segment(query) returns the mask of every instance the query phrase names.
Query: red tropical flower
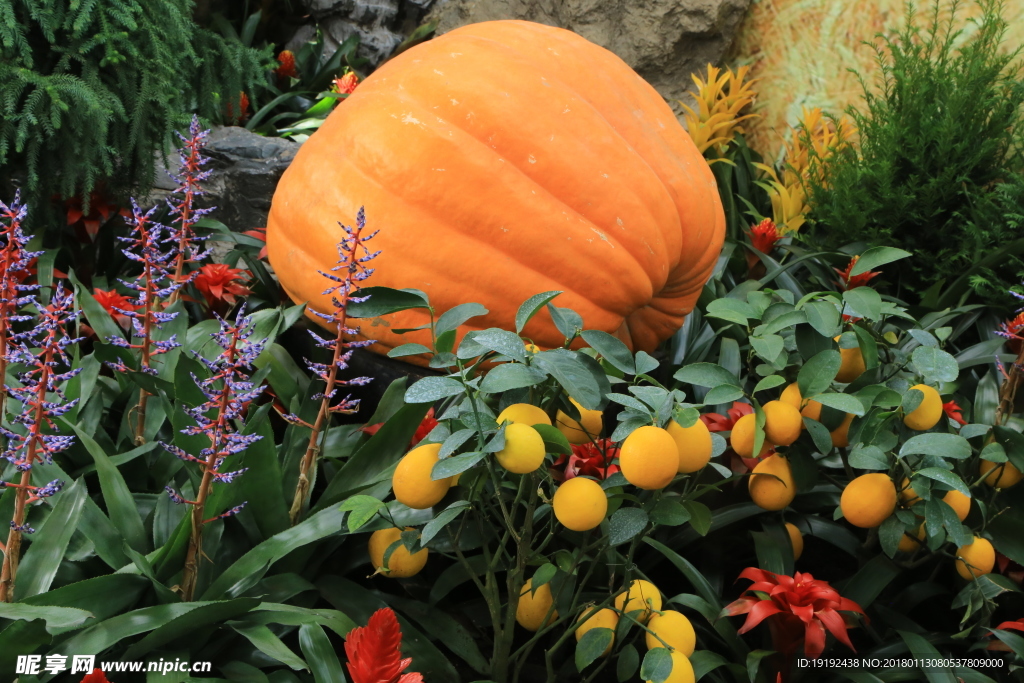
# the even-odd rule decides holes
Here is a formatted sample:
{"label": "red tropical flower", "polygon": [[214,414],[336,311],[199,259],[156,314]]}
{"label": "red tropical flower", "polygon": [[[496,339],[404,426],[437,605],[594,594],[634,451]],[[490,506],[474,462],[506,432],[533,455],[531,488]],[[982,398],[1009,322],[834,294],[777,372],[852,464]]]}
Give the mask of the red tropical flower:
{"label": "red tropical flower", "polygon": [[700,415],[700,419],[704,422],[710,432],[731,431],[736,421],[741,417],[747,414],[753,413],[753,407],[748,403],[736,401],[728,411],[726,416],[716,413],[705,413]]}
{"label": "red tropical flower", "polygon": [[[248,119],[250,102],[247,95],[244,91],[239,93],[237,99],[228,101],[225,106],[225,115],[229,124],[234,125],[243,123]],[[238,114],[234,113],[237,105]]]}
{"label": "red tropical flower", "polygon": [[755,249],[765,254],[769,254],[773,250],[775,245],[781,237],[772,219],[766,218],[752,227],[750,233],[751,241]]}
{"label": "red tropical flower", "polygon": [[79,240],[84,243],[94,241],[101,226],[107,222],[114,215],[129,216],[128,209],[120,207],[112,202],[102,186],[90,193],[89,206],[89,213],[85,214],[83,209],[84,203],[82,197],[74,197],[64,201],[64,207],[66,214],[66,223],[73,228]]}
{"label": "red tropical flower", "polygon": [[259,259],[267,259],[266,232],[266,227],[259,227],[243,232],[242,234],[252,237],[265,243],[258,255]]}
{"label": "red tropical flower", "polygon": [[299,74],[296,68],[295,54],[288,50],[283,50],[278,54],[277,59],[279,65],[274,71],[277,77],[282,79],[287,78],[299,78]]}
{"label": "red tropical flower", "polygon": [[[1009,630],[1024,631],[1024,619],[1019,619],[1015,621],[1005,621],[999,624],[995,630]],[[1007,652],[1012,651],[1009,645],[999,640],[994,640],[987,646],[986,650],[1007,651]]]}
{"label": "red tropical flower", "polygon": [[947,417],[953,420],[962,426],[967,424],[962,415],[962,408],[954,401],[952,400],[942,405],[943,410]]}
{"label": "red tropical flower", "polygon": [[371,616],[366,626],[353,629],[347,636],[345,644],[345,652],[348,658],[348,669],[353,683],[423,683],[422,673],[402,673],[412,662],[411,658],[402,659],[400,650],[402,637],[399,623],[393,609],[383,607]]}
{"label": "red tropical flower", "polygon": [[749,631],[767,618],[771,618],[773,643],[776,650],[787,655],[794,654],[802,641],[805,654],[813,658],[820,656],[825,647],[826,631],[855,652],[847,633],[849,615],[843,616],[840,612],[865,614],[858,604],[842,596],[825,581],[815,580],[810,574],[797,572],[791,577],[751,567],[744,570],[738,578],[754,581],[741,597],[723,609],[723,616],[747,615],[747,619],[738,633],[742,634]]}
{"label": "red tropical flower", "polygon": [[619,449],[614,442],[606,438],[598,440],[596,445],[590,442],[583,444],[575,444],[571,446],[572,454],[567,456],[563,454],[553,463],[554,475],[563,480],[568,480],[581,475],[603,480],[620,471],[620,467],[612,462],[619,456]]}
{"label": "red tropical flower", "polygon": [[244,273],[245,279],[251,279],[252,275],[249,271],[243,269],[231,268],[224,264],[215,263],[202,266],[193,282],[198,291],[202,294],[210,310],[222,315],[228,307],[235,305],[237,297],[250,295],[252,291],[241,282]]}
{"label": "red tropical flower", "polygon": [[352,93],[361,81],[354,71],[348,71],[339,78],[334,78],[332,91],[339,94],[343,94],[347,95]]}
{"label": "red tropical flower", "polygon": [[129,299],[115,290],[106,291],[98,289],[94,289],[93,296],[96,300],[122,328],[128,329],[130,325],[130,318],[126,315],[113,310],[116,309],[134,311],[143,307],[136,305]]}
{"label": "red tropical flower", "polygon": [[868,285],[869,281],[881,274],[881,272],[869,271],[855,275],[850,275],[860,257],[854,255],[844,270],[833,269],[840,277],[840,281],[837,283],[843,291],[847,291],[859,287]]}
{"label": "red tropical flower", "polygon": [[996,563],[1000,573],[1019,585],[1024,584],[1024,566],[1020,565],[1001,553],[996,552]]}
{"label": "red tropical flower", "polygon": [[1024,309],[1013,318],[1002,323],[996,333],[998,335],[1008,339],[1007,345],[1012,353],[1019,354],[1021,350],[1024,339]]}
{"label": "red tropical flower", "polygon": [[85,676],[80,683],[110,683],[101,669],[95,668],[93,671]]}
{"label": "red tropical flower", "polygon": [[[439,423],[435,417],[434,408],[431,407],[418,426],[413,436],[410,441],[409,448],[413,448],[419,444]],[[371,425],[366,425],[360,428],[360,430],[372,436],[378,432],[384,423],[376,423]]]}

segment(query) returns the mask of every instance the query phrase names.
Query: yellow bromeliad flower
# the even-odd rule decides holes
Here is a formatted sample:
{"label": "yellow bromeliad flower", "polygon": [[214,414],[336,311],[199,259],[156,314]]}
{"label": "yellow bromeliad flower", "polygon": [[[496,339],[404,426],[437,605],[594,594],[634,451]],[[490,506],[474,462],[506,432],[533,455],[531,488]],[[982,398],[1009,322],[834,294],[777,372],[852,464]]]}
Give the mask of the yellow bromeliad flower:
{"label": "yellow bromeliad flower", "polygon": [[[702,154],[713,146],[721,155],[737,134],[745,132],[739,123],[757,115],[751,114],[740,116],[740,112],[754,101],[756,94],[752,88],[756,80],[746,81],[749,66],[743,66],[734,72],[731,68],[724,71],[710,64],[706,81],[695,75],[691,76],[697,88],[696,111],[681,101],[678,103],[684,108],[688,132]],[[711,164],[720,159],[711,159]]]}

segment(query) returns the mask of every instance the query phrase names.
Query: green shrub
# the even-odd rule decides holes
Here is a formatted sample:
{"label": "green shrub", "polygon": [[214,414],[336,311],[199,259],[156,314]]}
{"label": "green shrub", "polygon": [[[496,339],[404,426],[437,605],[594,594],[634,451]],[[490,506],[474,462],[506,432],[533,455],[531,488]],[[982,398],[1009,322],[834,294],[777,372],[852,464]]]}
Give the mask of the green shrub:
{"label": "green shrub", "polygon": [[0,164],[6,177],[19,177],[31,206],[55,194],[64,197],[86,195],[103,179],[109,192],[122,200],[130,193],[149,190],[154,176],[154,151],[168,147],[173,129],[186,127],[192,111],[209,120],[222,120],[228,103],[244,91],[250,92],[262,81],[270,56],[195,25],[191,17],[192,0],[86,0],[70,3],[63,0],[0,0]]}
{"label": "green shrub", "polygon": [[[927,29],[915,24],[914,6],[908,5],[904,27],[877,52],[882,85],[875,90],[861,77],[864,93],[863,106],[848,110],[858,127],[859,143],[832,157],[826,165],[825,181],[810,187],[817,236],[833,246],[859,240],[878,245],[898,245],[921,256],[900,273],[900,287],[919,294],[941,281],[956,285],[956,298],[969,287],[987,297],[1017,281],[1021,263],[1015,256],[1024,246],[1012,215],[1020,212],[1011,205],[1021,194],[1000,190],[1001,184],[1020,185],[1023,85],[1019,77],[1018,51],[1002,50],[1006,27],[999,0],[978,0],[979,19],[962,23],[959,3],[933,5]],[[999,247],[1007,250],[987,271],[979,262]]]}

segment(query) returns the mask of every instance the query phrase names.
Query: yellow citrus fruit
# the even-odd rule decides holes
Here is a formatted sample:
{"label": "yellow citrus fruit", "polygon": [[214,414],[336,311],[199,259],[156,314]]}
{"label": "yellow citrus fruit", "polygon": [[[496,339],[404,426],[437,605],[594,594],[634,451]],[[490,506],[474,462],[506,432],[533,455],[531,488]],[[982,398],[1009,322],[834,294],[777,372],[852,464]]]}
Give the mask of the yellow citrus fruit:
{"label": "yellow citrus fruit", "polygon": [[[391,578],[405,578],[410,577],[420,572],[427,562],[428,550],[424,548],[411,555],[405,546],[400,544],[392,552],[388,560],[387,571],[382,573]],[[397,528],[391,528],[375,531],[370,537],[368,547],[372,565],[378,570],[385,569],[384,557],[387,550],[392,544],[400,541],[402,530]],[[411,527],[406,527],[406,532],[414,529]]]}
{"label": "yellow citrus fruit", "polygon": [[965,495],[959,491],[955,490],[951,490],[943,496],[943,501],[952,507],[956,513],[958,518],[961,522],[965,520],[969,513],[971,505],[971,497]]}
{"label": "yellow citrus fruit", "polygon": [[841,496],[840,507],[845,518],[853,525],[862,528],[873,528],[878,526],[894,512],[897,500],[896,488],[887,474],[881,473],[871,473],[857,477],[848,483]]}
{"label": "yellow citrus fruit", "polygon": [[784,403],[791,405],[799,410],[802,416],[818,421],[820,421],[820,415],[822,407],[822,403],[812,400],[803,400],[797,383],[793,383],[788,385],[781,395],[779,400]]}
{"label": "yellow citrus fruit", "polygon": [[508,471],[519,474],[523,474],[535,471],[543,464],[546,452],[546,448],[542,436],[533,427],[520,423],[506,424],[505,431],[505,446],[495,454],[497,461]]}
{"label": "yellow citrus fruit", "polygon": [[573,531],[586,531],[599,526],[607,514],[608,500],[605,492],[596,481],[578,476],[566,481],[557,488],[552,500],[552,505],[555,516],[564,526]]}
{"label": "yellow citrus fruit", "polygon": [[632,581],[627,590],[616,596],[614,603],[616,608],[620,613],[627,614],[631,612],[643,610],[643,612],[634,617],[643,624],[649,620],[652,614],[661,610],[662,600],[659,590],[649,581],[638,579]]}
{"label": "yellow citrus fruit", "polygon": [[958,548],[956,555],[956,567],[959,574],[966,580],[973,580],[981,575],[991,573],[995,563],[995,550],[989,540],[975,536],[973,543]]}
{"label": "yellow citrus fruit", "polygon": [[919,406],[904,416],[903,420],[905,425],[912,430],[923,431],[930,429],[938,423],[943,414],[942,401],[938,391],[931,387],[923,384],[919,384],[911,387],[922,392],[925,396]]}
{"label": "yellow citrus fruit", "polygon": [[450,477],[434,481],[431,477],[431,471],[437,463],[441,444],[427,444],[414,449],[404,456],[397,466],[393,475],[392,485],[397,501],[413,509],[425,509],[437,504],[445,495],[451,486]]}
{"label": "yellow citrus fruit", "polygon": [[767,440],[776,445],[783,446],[789,446],[799,438],[803,425],[802,418],[799,411],[789,404],[777,400],[766,403],[763,407],[765,415],[765,433]]}
{"label": "yellow citrus fruit", "polygon": [[585,444],[597,439],[601,432],[603,425],[603,413],[599,410],[591,410],[584,408],[574,399],[570,399],[571,403],[580,411],[581,417],[580,423],[572,419],[565,413],[559,410],[556,415],[556,426],[571,444]]}
{"label": "yellow citrus fruit", "polygon": [[1019,483],[1024,476],[1011,462],[997,463],[985,460],[981,460],[980,469],[981,474],[989,473],[985,480],[987,484],[995,488],[1007,488]]}
{"label": "yellow citrus fruit", "polygon": [[526,343],[525,348],[529,353],[534,354],[538,353],[542,350],[534,344]]}
{"label": "yellow citrus fruit", "polygon": [[624,440],[619,453],[619,465],[624,478],[633,485],[645,490],[653,490],[662,488],[670,483],[678,471],[679,455],[675,440],[667,430],[652,426],[642,426],[635,430]]}
{"label": "yellow citrus fruit", "polygon": [[[609,628],[614,632],[618,624],[619,618],[619,614],[614,610],[609,608],[605,608],[598,611],[588,618],[579,626],[575,632],[576,641],[580,641],[587,632],[595,628]],[[592,612],[594,607],[590,606],[584,609],[578,620],[582,620],[588,614]],[[603,656],[609,655],[614,643],[614,635],[602,655]]]}
{"label": "yellow citrus fruit", "polygon": [[[693,667],[688,657],[679,651],[671,651],[672,669],[669,675],[662,683],[694,683],[696,679]],[[646,682],[651,683],[651,681]]]}
{"label": "yellow citrus fruit", "polygon": [[[756,423],[756,416],[752,413],[741,417],[734,423],[730,437],[730,445],[739,456],[748,458],[753,457],[753,453]],[[758,457],[764,456],[772,447],[766,436]]]}
{"label": "yellow citrus fruit", "polygon": [[647,625],[648,631],[645,635],[646,644],[649,650],[659,647],[664,647],[662,640],[673,650],[680,652],[688,657],[693,654],[696,642],[696,636],[695,631],[689,619],[678,611],[666,610],[652,616]]}
{"label": "yellow citrus fruit", "polygon": [[786,522],[785,527],[790,539],[793,551],[794,560],[798,560],[802,554],[804,545],[803,535],[797,526],[788,522]]}
{"label": "yellow citrus fruit", "polygon": [[917,528],[912,537],[910,533],[906,533],[902,536],[898,545],[898,551],[905,553],[913,553],[923,545],[919,541],[925,541],[926,535],[923,523]]}
{"label": "yellow citrus fruit", "polygon": [[849,443],[849,430],[855,415],[848,412],[842,423],[834,430],[830,432],[831,439],[834,447],[843,448],[848,447]]}
{"label": "yellow citrus fruit", "polygon": [[669,420],[666,429],[675,441],[679,454],[678,473],[685,474],[696,472],[703,468],[710,460],[712,452],[712,441],[710,433],[704,422],[698,419],[692,426],[685,428],[673,420]]}
{"label": "yellow citrus fruit", "polygon": [[920,498],[914,489],[910,484],[910,478],[904,477],[901,483],[898,495],[901,502],[907,509],[922,499]]}
{"label": "yellow citrus fruit", "polygon": [[539,407],[531,404],[523,403],[519,403],[510,405],[500,412],[496,419],[496,421],[499,425],[507,421],[530,426],[537,424],[542,424],[551,425],[551,421],[547,414]]}
{"label": "yellow citrus fruit", "polygon": [[[557,617],[557,610],[551,610],[553,599],[549,582],[541,586],[535,592],[531,592],[532,579],[528,579],[523,586],[516,612],[516,620],[525,629],[535,632],[545,625],[553,622]],[[550,610],[551,614],[545,623],[545,618]]]}
{"label": "yellow citrus fruit", "polygon": [[[838,373],[834,380],[841,383],[848,383],[852,382],[862,375],[866,369],[866,365],[861,351],[859,347],[860,346],[848,349],[840,348],[841,360],[841,365]],[[833,338],[838,341],[839,337]]]}
{"label": "yellow citrus fruit", "polygon": [[791,503],[795,496],[796,490],[789,462],[784,457],[772,454],[757,464],[748,480],[748,487],[751,498],[755,504],[764,509],[774,511],[783,509]]}

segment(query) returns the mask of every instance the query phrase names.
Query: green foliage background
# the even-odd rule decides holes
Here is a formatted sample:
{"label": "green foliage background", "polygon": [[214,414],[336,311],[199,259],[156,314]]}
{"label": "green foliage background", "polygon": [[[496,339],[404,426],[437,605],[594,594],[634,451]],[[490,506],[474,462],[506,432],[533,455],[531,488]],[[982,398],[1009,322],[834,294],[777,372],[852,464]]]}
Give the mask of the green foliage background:
{"label": "green foliage background", "polygon": [[166,148],[174,129],[185,128],[192,111],[207,120],[222,120],[227,103],[244,91],[253,94],[271,60],[270,52],[252,49],[195,24],[192,0],[0,0],[0,167],[5,178],[19,177],[31,206],[43,209],[40,201],[55,194],[64,197],[88,194],[102,178],[115,198],[148,191],[154,176],[154,151]]}

